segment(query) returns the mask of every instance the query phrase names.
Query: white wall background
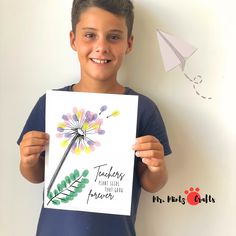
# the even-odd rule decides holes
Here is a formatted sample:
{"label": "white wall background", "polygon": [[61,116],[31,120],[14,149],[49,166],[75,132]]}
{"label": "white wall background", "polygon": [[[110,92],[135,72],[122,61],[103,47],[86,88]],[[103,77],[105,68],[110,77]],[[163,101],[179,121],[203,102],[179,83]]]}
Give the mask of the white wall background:
{"label": "white wall background", "polygon": [[[236,219],[235,161],[236,133],[235,89],[236,83],[234,71],[236,31],[234,25],[236,20],[234,0],[157,0],[135,0],[136,21],[134,30],[135,40],[134,50],[127,58],[120,74],[120,80],[125,84],[148,95],[158,104],[166,124],[173,153],[167,160],[169,172],[169,182],[156,196],[165,198],[169,195],[185,197],[183,192],[191,187],[199,187],[201,195],[210,194],[217,200],[214,204],[202,204],[195,206],[177,203],[161,204],[152,202],[152,194],[142,193],[136,226],[138,236],[196,236],[200,235],[229,236],[236,235],[236,227],[234,223]],[[79,69],[76,57],[69,46],[70,17],[71,1],[64,0],[38,1],[29,0],[21,1],[0,0],[0,125],[1,135],[0,148],[1,152],[0,165],[0,235],[9,236],[21,235],[28,236],[34,235],[41,205],[43,184],[33,185],[23,179],[18,171],[19,158],[16,140],[36,100],[48,89],[60,87],[78,81]],[[202,93],[213,97],[211,101],[206,101],[195,94],[191,84],[183,75],[182,71],[177,68],[168,73],[164,71],[155,30],[159,28],[185,40],[199,49],[187,62],[186,72],[191,75],[202,74],[204,82],[199,89]]]}

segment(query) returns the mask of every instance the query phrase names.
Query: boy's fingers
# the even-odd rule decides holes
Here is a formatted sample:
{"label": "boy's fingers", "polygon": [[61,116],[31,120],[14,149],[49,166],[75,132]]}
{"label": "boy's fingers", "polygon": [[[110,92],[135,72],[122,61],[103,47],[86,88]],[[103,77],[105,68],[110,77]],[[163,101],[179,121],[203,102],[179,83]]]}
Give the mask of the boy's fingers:
{"label": "boy's fingers", "polygon": [[149,142],[151,143],[142,143],[138,144],[136,143],[133,147],[134,150],[138,151],[153,150],[162,150],[163,147],[162,146],[160,143],[161,142],[154,142],[156,143],[152,142],[154,143]]}
{"label": "boy's fingers", "polygon": [[156,167],[160,167],[162,165],[163,161],[163,160],[156,159],[152,158],[151,159],[147,158],[143,158],[142,161],[143,163],[149,166]]}
{"label": "boy's fingers", "polygon": [[163,152],[163,146],[160,142],[159,140],[152,136],[151,136],[147,135],[149,136],[144,136],[137,139],[136,143],[132,146],[133,150],[138,151],[158,151]]}
{"label": "boy's fingers", "polygon": [[145,135],[147,136],[141,136],[143,137],[136,138],[136,142],[133,146],[132,148],[135,150],[150,150],[154,149],[153,150],[161,148],[162,146],[159,140],[155,137],[150,135]]}
{"label": "boy's fingers", "polygon": [[162,159],[163,157],[163,153],[160,149],[160,151],[154,150],[148,150],[146,151],[136,151],[135,155],[138,157],[142,158],[146,158],[150,159],[154,158],[155,159]]}
{"label": "boy's fingers", "polygon": [[21,145],[25,147],[34,146],[42,146],[48,144],[48,139],[36,138],[29,138],[31,139],[27,138],[29,139],[25,139],[22,143]]}
{"label": "boy's fingers", "polygon": [[140,143],[155,142],[159,140],[155,138],[155,137],[151,135],[147,135],[145,136],[144,136],[136,138],[136,144],[139,143]]}
{"label": "boy's fingers", "polygon": [[163,158],[164,154],[164,149],[162,145],[159,141],[159,140],[154,137],[155,136],[148,135],[147,136],[143,136],[136,139],[136,143],[134,144],[132,148],[136,151],[135,153],[137,157],[143,158],[147,160],[153,160],[150,162],[154,162]]}
{"label": "boy's fingers", "polygon": [[23,159],[21,160],[23,164],[25,164],[29,166],[29,165],[33,165],[39,160],[39,156],[37,155],[31,155],[29,156],[25,159]]}
{"label": "boy's fingers", "polygon": [[43,146],[47,144],[48,144],[49,140],[49,135],[43,132],[35,131],[31,131],[27,133],[23,136],[22,142],[21,140],[20,146],[21,148],[33,146]]}
{"label": "boy's fingers", "polygon": [[38,131],[29,131],[31,132],[27,132],[23,137],[23,139],[34,138],[45,139],[49,139],[49,135],[47,133]]}
{"label": "boy's fingers", "polygon": [[44,146],[33,146],[31,147],[24,148],[22,149],[22,153],[24,156],[28,156],[28,157],[32,155],[38,155],[45,150]]}
{"label": "boy's fingers", "polygon": [[45,147],[48,143],[49,139],[49,135],[43,132],[35,131],[31,131],[27,133],[26,133],[23,138],[21,143],[20,144],[20,150],[22,159],[23,161],[26,156],[27,158],[27,160],[33,158],[37,158],[40,154],[42,152],[45,150]]}

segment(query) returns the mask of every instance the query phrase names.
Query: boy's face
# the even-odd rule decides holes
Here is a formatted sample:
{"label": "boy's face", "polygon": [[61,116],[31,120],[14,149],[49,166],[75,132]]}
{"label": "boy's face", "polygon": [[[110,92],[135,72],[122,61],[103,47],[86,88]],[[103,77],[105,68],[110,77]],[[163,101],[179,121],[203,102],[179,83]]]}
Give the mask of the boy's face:
{"label": "boy's face", "polygon": [[128,32],[125,19],[124,17],[117,16],[105,10],[95,7],[91,7],[81,14],[80,19],[76,26],[76,33],[70,32],[70,40],[72,49],[76,51],[80,62],[81,72],[81,79],[88,79],[87,81],[95,80],[98,81],[116,80],[117,73],[120,67],[124,57],[132,48],[133,38],[128,36]]}

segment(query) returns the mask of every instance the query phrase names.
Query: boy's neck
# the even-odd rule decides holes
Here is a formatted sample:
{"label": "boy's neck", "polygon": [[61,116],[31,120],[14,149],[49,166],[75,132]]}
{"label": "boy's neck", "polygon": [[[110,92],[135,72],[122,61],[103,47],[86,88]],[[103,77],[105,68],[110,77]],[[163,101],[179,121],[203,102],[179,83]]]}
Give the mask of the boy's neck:
{"label": "boy's neck", "polygon": [[113,84],[99,83],[99,82],[95,84],[91,84],[83,83],[82,79],[80,82],[74,85],[73,86],[72,90],[78,92],[83,92],[100,93],[118,94],[124,94],[125,92],[125,87],[124,87],[117,82]]}

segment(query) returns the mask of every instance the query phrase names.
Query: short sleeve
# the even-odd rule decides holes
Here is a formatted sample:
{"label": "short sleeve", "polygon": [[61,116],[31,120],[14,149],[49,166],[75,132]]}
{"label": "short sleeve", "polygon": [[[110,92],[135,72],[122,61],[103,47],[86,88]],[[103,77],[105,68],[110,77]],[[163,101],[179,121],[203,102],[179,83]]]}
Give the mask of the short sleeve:
{"label": "short sleeve", "polygon": [[30,114],[20,135],[17,141],[18,146],[19,145],[24,135],[25,134],[30,131],[38,131],[45,132],[45,107],[46,95],[42,95],[44,96],[40,97]]}
{"label": "short sleeve", "polygon": [[138,118],[137,136],[152,135],[154,136],[160,141],[164,148],[164,154],[167,155],[171,153],[171,149],[170,147],[166,129],[165,125],[160,112],[158,108],[154,102],[148,98],[142,95],[139,96]]}

